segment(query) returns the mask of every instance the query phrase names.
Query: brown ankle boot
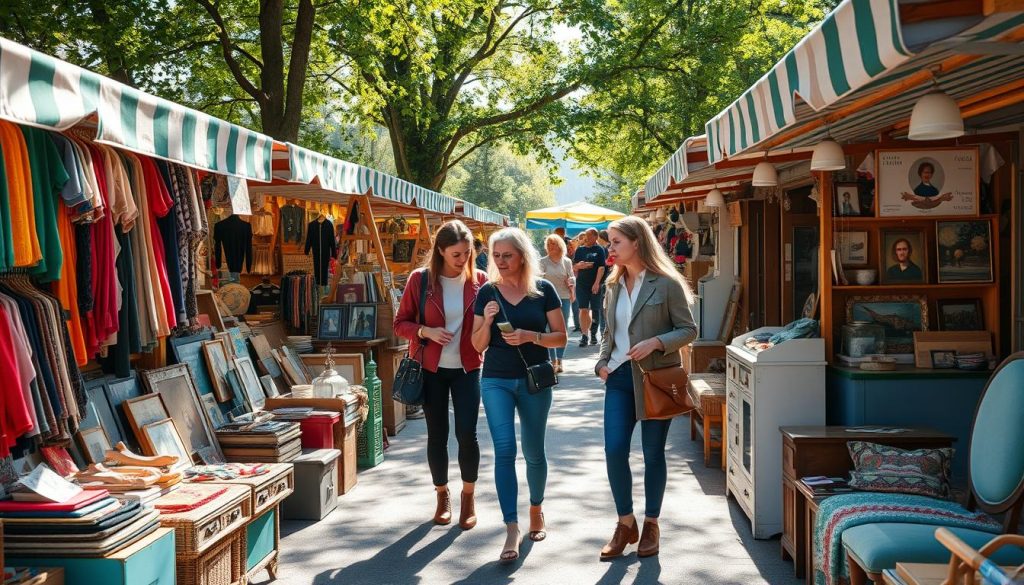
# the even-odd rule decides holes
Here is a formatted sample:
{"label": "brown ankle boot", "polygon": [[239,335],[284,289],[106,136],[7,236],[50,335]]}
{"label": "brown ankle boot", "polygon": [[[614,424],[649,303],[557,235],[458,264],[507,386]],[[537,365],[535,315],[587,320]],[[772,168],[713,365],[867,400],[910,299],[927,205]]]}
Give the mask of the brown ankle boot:
{"label": "brown ankle boot", "polygon": [[475,511],[474,493],[462,492],[461,497],[459,526],[464,530],[469,530],[476,526],[477,522]]}
{"label": "brown ankle boot", "polygon": [[635,543],[639,540],[639,533],[635,520],[632,526],[628,526],[620,522],[616,524],[615,531],[610,541],[605,545],[601,551],[600,556],[602,560],[614,558],[621,556],[627,545]]}
{"label": "brown ankle boot", "polygon": [[657,555],[659,553],[660,541],[660,530],[659,525],[655,522],[645,521],[637,552],[638,557],[648,557]]}
{"label": "brown ankle boot", "polygon": [[444,491],[437,491],[437,506],[433,520],[435,524],[444,525],[450,524],[452,518],[450,496],[449,492],[446,488]]}

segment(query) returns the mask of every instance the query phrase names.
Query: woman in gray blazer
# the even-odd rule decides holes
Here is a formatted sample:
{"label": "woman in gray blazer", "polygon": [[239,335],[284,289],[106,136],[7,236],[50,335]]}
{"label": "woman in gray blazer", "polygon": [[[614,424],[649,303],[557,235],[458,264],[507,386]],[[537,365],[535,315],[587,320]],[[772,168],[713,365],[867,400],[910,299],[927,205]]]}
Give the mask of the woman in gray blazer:
{"label": "woman in gray blazer", "polygon": [[[680,365],[679,350],[696,337],[696,328],[690,310],[693,295],[670,259],[659,246],[651,228],[644,220],[634,216],[627,216],[609,225],[609,256],[614,266],[608,280],[604,309],[607,327],[595,372],[606,384],[604,427],[607,472],[619,519],[612,538],[601,552],[602,560],[621,556],[626,546],[639,540],[638,557],[658,555],[660,535],[658,521],[667,481],[665,446],[671,420],[651,420],[645,418],[643,387],[640,366],[647,370]],[[641,536],[634,515],[632,497],[632,476],[629,464],[630,441],[637,420],[641,420],[641,432],[645,469],[645,520]]]}

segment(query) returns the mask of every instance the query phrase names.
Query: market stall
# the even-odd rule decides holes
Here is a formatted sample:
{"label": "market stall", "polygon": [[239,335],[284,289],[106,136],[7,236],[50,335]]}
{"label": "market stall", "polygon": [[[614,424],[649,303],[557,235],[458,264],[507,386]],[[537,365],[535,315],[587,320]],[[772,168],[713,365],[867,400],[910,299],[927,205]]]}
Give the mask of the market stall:
{"label": "market stall", "polygon": [[624,216],[622,213],[601,207],[585,201],[578,201],[567,204],[546,208],[527,211],[526,217],[526,229],[552,230],[556,228],[564,228],[568,236],[572,237],[590,228],[601,229],[606,229],[610,222]]}

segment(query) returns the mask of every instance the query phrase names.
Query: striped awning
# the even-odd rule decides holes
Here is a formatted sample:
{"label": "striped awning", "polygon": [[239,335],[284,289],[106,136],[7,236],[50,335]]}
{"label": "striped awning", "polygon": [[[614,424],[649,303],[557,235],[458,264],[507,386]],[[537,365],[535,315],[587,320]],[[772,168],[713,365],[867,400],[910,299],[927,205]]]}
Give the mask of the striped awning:
{"label": "striped awning", "polygon": [[702,135],[687,138],[679,148],[645,184],[643,190],[646,195],[646,202],[654,201],[672,184],[684,181],[690,172],[706,166],[706,155],[700,157],[703,161],[699,162],[689,160],[694,154],[703,154],[707,147],[706,137]]}
{"label": "striped awning", "polygon": [[273,140],[267,136],[149,94],[0,37],[0,117],[17,123],[57,130],[64,130],[95,116],[97,127],[97,141],[143,154],[180,163],[203,170],[265,182],[271,180],[271,152]]}
{"label": "striped awning", "polygon": [[[984,18],[980,15],[959,21],[911,25],[901,24],[900,5],[896,0],[844,0],[832,13],[753,86],[706,124],[710,159],[712,164],[750,150],[814,144],[829,133],[839,141],[871,137],[873,131],[907,119],[913,103],[933,86],[929,83],[917,83],[858,109],[855,115],[838,117],[829,125],[793,137],[786,132],[808,121],[825,116],[885,86],[925,73],[952,57],[970,57],[940,72],[937,85],[958,100],[1019,77],[1023,60],[1011,51],[978,48],[986,42],[1008,38],[1018,42],[1024,15],[1017,13],[1000,13]],[[929,27],[928,35],[918,32]]]}
{"label": "striped awning", "polygon": [[[505,215],[490,210],[476,205],[472,203],[460,200],[458,205],[460,206],[462,215],[477,222],[492,225],[503,227],[509,225],[509,218]],[[456,209],[458,213],[458,206]]]}
{"label": "striped awning", "polygon": [[322,188],[340,194],[362,194],[369,193],[374,196],[406,205],[420,207],[428,211],[443,214],[451,214],[455,211],[456,198],[441,194],[379,171],[357,164],[338,159],[289,143],[287,147],[288,151],[288,170],[281,177],[288,182],[310,184],[316,179]]}

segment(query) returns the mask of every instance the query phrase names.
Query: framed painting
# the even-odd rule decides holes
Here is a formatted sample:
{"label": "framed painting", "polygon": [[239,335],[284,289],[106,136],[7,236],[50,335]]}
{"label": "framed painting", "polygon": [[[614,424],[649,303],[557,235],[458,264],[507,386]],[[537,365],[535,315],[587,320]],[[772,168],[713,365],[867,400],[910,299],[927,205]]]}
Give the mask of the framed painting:
{"label": "framed painting", "polygon": [[105,454],[107,450],[111,449],[111,444],[109,439],[101,426],[79,431],[78,438],[81,445],[83,455],[87,459],[89,463],[103,463],[106,458]]}
{"label": "framed painting", "polygon": [[214,340],[202,342],[203,353],[205,357],[207,372],[211,380],[214,394],[219,402],[226,402],[232,400],[224,377],[230,368],[230,360],[227,347],[222,339],[214,339]]}
{"label": "framed painting", "polygon": [[366,301],[366,289],[365,284],[357,283],[347,283],[338,285],[336,297],[336,302],[348,304],[357,303],[362,303]]}
{"label": "framed painting", "polygon": [[841,231],[835,233],[836,241],[841,262],[845,266],[866,266],[868,263],[868,232],[864,231]]}
{"label": "framed painting", "polygon": [[239,377],[244,393],[245,398],[253,411],[262,409],[265,403],[266,395],[255,368],[250,358],[246,357],[244,358],[237,358],[234,360],[235,370]]}
{"label": "framed painting", "polygon": [[213,383],[210,377],[206,359],[203,350],[203,343],[212,339],[212,333],[205,339],[195,339],[188,343],[177,346],[176,351],[176,363],[187,364],[192,372],[195,385],[201,394],[214,393]]}
{"label": "framed painting", "polygon": [[190,466],[193,459],[183,441],[173,419],[164,419],[144,426],[142,430],[147,442],[151,445],[154,455],[170,455],[179,457],[178,462],[171,469]]}
{"label": "framed painting", "polygon": [[225,417],[216,400],[212,394],[207,394],[200,396],[201,402],[214,430],[218,429],[227,423]]}
{"label": "framed painting", "polygon": [[859,186],[857,182],[841,182],[835,184],[834,215],[842,217],[851,216],[862,216],[862,210],[860,205]]}
{"label": "framed painting", "polygon": [[879,149],[876,153],[876,166],[878,213],[879,217],[976,216],[979,212],[979,147],[950,147],[923,149]]}
{"label": "framed painting", "polygon": [[260,382],[263,388],[265,394],[267,398],[279,396],[281,393],[275,380],[269,375],[262,375],[260,378]]}
{"label": "framed painting", "polygon": [[985,325],[981,298],[967,298],[965,299],[940,299],[936,300],[937,308],[937,329],[941,331],[985,331]]}
{"label": "framed painting", "polygon": [[123,440],[124,432],[115,411],[110,402],[107,392],[107,383],[110,378],[101,378],[86,383],[85,388],[88,399],[88,417],[82,422],[85,428],[96,426],[91,423],[91,417],[96,416],[98,426],[102,427],[112,445]]}
{"label": "framed painting", "polygon": [[141,431],[145,425],[168,418],[168,412],[162,398],[159,394],[149,394],[126,400],[123,405],[124,411],[138,442],[146,454],[152,454],[150,447]]}
{"label": "framed painting", "polygon": [[184,356],[181,351],[182,347],[190,344],[213,339],[213,331],[210,329],[205,329],[193,335],[178,337],[173,337],[168,339],[168,343],[172,354],[176,363],[185,363]]}
{"label": "framed painting", "polygon": [[918,295],[873,295],[871,296],[855,296],[847,298],[846,311],[846,322],[863,321],[877,324],[883,327],[885,338],[885,354],[914,354],[914,331],[928,331],[928,311],[926,297]]}
{"label": "framed painting", "polygon": [[137,448],[139,444],[128,419],[123,404],[128,400],[139,397],[142,393],[136,373],[132,371],[130,376],[124,378],[109,380],[105,387],[107,397],[116,419],[119,423],[122,438],[130,448]]}
{"label": "framed painting", "polygon": [[345,328],[344,339],[351,340],[369,340],[374,338],[376,334],[377,314],[377,306],[374,304],[356,304],[350,306],[350,311]]}
{"label": "framed painting", "polygon": [[227,381],[235,398],[232,404],[236,407],[230,410],[229,413],[237,411],[243,413],[253,412],[252,411],[246,398],[246,393],[238,371],[234,367],[227,373]]}
{"label": "framed painting", "polygon": [[142,372],[143,379],[151,392],[162,396],[170,418],[174,421],[190,454],[196,453],[200,449],[211,447],[219,453],[220,448],[199,398],[187,366],[183,365],[176,365]]}
{"label": "framed painting", "polygon": [[938,278],[938,283],[983,283],[992,282],[994,277],[991,237],[991,223],[986,220],[936,222],[936,235]]}
{"label": "framed painting", "polygon": [[236,354],[233,340],[229,332],[223,332],[215,334],[215,340],[221,341],[225,347],[226,355],[229,360],[235,358]]}
{"label": "framed painting", "polygon": [[901,229],[881,229],[879,245],[879,276],[881,284],[924,284],[928,282],[925,231],[920,229]]}
{"label": "framed painting", "polygon": [[335,340],[339,340],[343,338],[344,328],[348,307],[344,305],[336,305],[323,305],[319,306],[318,331],[317,337],[320,339]]}

